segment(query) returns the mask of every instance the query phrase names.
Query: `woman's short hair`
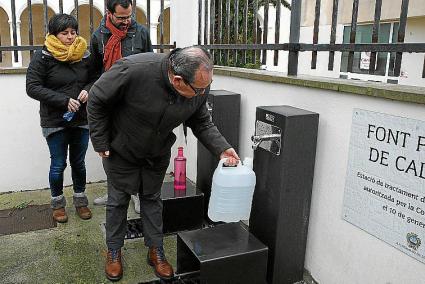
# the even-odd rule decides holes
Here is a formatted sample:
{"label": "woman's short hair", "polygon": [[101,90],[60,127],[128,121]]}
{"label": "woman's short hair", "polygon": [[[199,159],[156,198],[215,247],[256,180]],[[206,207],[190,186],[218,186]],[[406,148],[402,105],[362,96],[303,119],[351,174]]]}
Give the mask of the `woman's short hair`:
{"label": "woman's short hair", "polygon": [[65,30],[68,28],[72,28],[78,32],[78,23],[76,19],[72,16],[67,14],[56,14],[49,20],[48,29],[49,34],[56,35]]}

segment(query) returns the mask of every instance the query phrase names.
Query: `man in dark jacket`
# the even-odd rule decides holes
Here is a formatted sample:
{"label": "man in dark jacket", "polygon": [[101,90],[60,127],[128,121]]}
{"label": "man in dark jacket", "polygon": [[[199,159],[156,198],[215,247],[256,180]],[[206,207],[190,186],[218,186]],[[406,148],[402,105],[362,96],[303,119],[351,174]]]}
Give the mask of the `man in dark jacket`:
{"label": "man in dark jacket", "polygon": [[119,61],[94,84],[89,94],[88,111],[89,125],[93,147],[103,158],[103,165],[108,178],[108,191],[109,197],[106,209],[106,241],[108,248],[108,254],[105,271],[108,278],[115,281],[122,278],[121,251],[126,231],[126,216],[130,194],[139,193],[141,200],[141,217],[143,224],[145,246],[149,247],[148,256],[148,263],[154,267],[156,275],[167,280],[173,276],[173,269],[166,259],[163,249],[161,185],[170,160],[171,148],[176,139],[173,129],[183,123],[190,127],[195,136],[213,153],[222,158],[228,158],[228,164],[235,164],[240,158],[213,124],[206,106],[207,95],[212,79],[213,64],[209,53],[197,46],[173,50],[169,55],[148,53],[130,56]]}
{"label": "man in dark jacket", "polygon": [[150,39],[149,32],[146,27],[138,23],[132,18],[133,13],[132,0],[107,0],[107,12],[101,22],[100,26],[92,35],[90,45],[90,50],[94,67],[100,77],[101,73],[109,69],[115,61],[122,57],[145,52],[153,52]]}
{"label": "man in dark jacket", "polygon": [[[99,27],[92,35],[90,49],[92,62],[91,67],[97,80],[103,72],[108,70],[118,59],[134,54],[153,51],[149,35],[148,29],[131,18],[133,12],[131,0],[107,0],[107,12]],[[105,205],[107,199],[107,195],[94,199],[94,205]],[[140,213],[140,204],[137,196],[131,196],[134,203],[136,212]]]}

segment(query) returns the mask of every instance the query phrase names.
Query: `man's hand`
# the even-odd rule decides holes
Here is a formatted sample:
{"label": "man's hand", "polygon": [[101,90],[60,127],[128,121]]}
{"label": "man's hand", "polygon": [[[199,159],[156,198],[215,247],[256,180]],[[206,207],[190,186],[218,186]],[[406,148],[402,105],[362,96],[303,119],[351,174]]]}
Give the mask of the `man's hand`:
{"label": "man's hand", "polygon": [[99,156],[103,158],[108,158],[110,154],[110,152],[108,151],[101,151],[103,152],[98,152]]}
{"label": "man's hand", "polygon": [[77,112],[80,106],[81,105],[79,101],[74,99],[70,98],[68,104],[68,111],[75,112]]}
{"label": "man's hand", "polygon": [[78,98],[78,100],[82,103],[86,103],[88,99],[88,92],[86,90],[82,90],[79,95]]}
{"label": "man's hand", "polygon": [[237,164],[240,159],[236,152],[233,148],[229,148],[220,154],[220,159],[227,158],[227,162],[224,164],[229,166],[233,166],[237,165]]}

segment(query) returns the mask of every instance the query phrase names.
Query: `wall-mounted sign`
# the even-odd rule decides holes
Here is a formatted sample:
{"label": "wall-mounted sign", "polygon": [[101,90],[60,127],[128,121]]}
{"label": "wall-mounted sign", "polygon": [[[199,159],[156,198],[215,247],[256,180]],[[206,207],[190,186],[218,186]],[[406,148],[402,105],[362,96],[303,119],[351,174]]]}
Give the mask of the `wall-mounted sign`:
{"label": "wall-mounted sign", "polygon": [[425,264],[425,122],[421,121],[358,109],[354,109],[353,116],[344,200],[343,219],[357,226]]}

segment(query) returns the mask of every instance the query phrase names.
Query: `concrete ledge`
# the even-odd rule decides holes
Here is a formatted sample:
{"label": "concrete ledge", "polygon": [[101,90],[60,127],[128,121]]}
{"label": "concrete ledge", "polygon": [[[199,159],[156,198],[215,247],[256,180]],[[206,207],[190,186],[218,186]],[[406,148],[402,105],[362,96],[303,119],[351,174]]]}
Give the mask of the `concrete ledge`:
{"label": "concrete ledge", "polygon": [[230,67],[215,66],[214,71],[215,75],[229,76],[268,82],[287,84],[305,87],[323,89],[345,93],[349,93],[369,96],[405,102],[425,104],[425,87],[409,86],[372,82],[333,78],[318,77],[302,75],[296,76],[288,76],[285,74],[277,72],[261,70]]}
{"label": "concrete ledge", "polygon": [[10,67],[12,68],[0,68],[0,74],[26,74],[27,70],[27,68],[25,67],[18,67],[14,68]]}
{"label": "concrete ledge", "polygon": [[[425,87],[398,85],[374,82],[361,81],[344,79],[319,77],[303,75],[295,76],[291,76],[278,72],[231,67],[215,66],[214,71],[215,75],[229,76],[268,82],[287,84],[305,87],[323,89],[345,93],[349,93],[399,101],[412,103],[425,104]],[[0,68],[0,74],[26,74],[27,67],[20,68]]]}

